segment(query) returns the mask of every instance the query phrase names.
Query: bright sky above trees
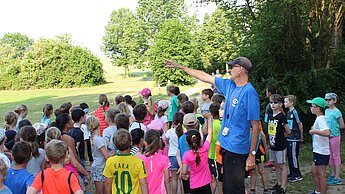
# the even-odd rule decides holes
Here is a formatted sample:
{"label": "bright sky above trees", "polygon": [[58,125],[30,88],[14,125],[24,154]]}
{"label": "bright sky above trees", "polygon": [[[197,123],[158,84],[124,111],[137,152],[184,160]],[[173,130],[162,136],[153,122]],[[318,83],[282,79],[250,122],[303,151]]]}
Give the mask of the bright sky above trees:
{"label": "bright sky above trees", "polygon": [[[137,0],[28,0],[11,0],[9,1],[0,1],[0,37],[9,32],[19,32],[35,39],[41,37],[50,38],[62,34],[71,34],[74,43],[88,48],[94,53],[98,55],[103,55],[99,48],[105,31],[104,29],[109,19],[111,12],[116,9],[123,8],[128,8],[134,11],[137,4]],[[207,6],[197,8],[191,4],[192,0],[186,0],[190,15],[196,12],[202,18],[205,12],[211,13],[216,7],[213,3]]]}

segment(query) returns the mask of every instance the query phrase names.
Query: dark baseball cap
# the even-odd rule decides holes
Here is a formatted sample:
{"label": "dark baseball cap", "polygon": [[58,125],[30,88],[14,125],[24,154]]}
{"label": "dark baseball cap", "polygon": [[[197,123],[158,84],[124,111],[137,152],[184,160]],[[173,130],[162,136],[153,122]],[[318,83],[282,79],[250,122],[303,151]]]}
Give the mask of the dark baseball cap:
{"label": "dark baseball cap", "polygon": [[240,57],[236,58],[234,61],[228,62],[225,63],[229,65],[233,65],[237,64],[243,67],[248,71],[251,72],[252,68],[252,64],[250,60],[248,58],[244,57]]}

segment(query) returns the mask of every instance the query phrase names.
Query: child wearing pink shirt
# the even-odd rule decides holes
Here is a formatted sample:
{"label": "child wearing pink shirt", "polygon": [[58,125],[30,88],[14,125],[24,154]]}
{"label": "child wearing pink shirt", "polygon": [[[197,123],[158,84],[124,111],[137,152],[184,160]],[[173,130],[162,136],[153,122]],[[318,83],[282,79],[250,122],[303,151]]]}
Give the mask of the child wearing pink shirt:
{"label": "child wearing pink shirt", "polygon": [[202,146],[200,146],[201,140],[201,135],[199,131],[195,130],[191,130],[187,131],[186,138],[191,150],[187,151],[184,155],[182,169],[182,179],[188,179],[187,167],[190,166],[190,182],[191,194],[212,194],[210,184],[212,180],[211,174],[209,169],[208,158],[208,152],[210,148],[210,143],[212,136],[212,118],[209,113],[206,115],[207,121],[208,134],[206,140]]}
{"label": "child wearing pink shirt", "polygon": [[151,129],[146,132],[144,139],[145,147],[145,153],[139,156],[144,162],[146,170],[148,175],[146,179],[148,186],[148,190],[150,194],[169,194],[170,186],[169,174],[170,164],[168,157],[159,153],[158,152],[163,143],[162,139],[159,132],[155,130]]}

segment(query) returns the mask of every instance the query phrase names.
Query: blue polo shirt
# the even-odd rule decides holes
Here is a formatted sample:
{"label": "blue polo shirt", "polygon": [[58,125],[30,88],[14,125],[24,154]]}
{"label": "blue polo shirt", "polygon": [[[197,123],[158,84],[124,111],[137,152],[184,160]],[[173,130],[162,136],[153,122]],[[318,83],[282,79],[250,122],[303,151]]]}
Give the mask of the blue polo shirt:
{"label": "blue polo shirt", "polygon": [[[237,87],[234,81],[230,79],[223,79],[215,76],[215,84],[218,92],[222,94],[226,97],[226,103],[225,103],[223,120],[221,129],[219,133],[218,139],[220,143],[221,147],[231,152],[238,154],[248,154],[250,147],[250,136],[251,120],[260,120],[260,109],[259,96],[254,88],[251,83],[248,83],[244,86]],[[229,129],[227,134],[223,134],[225,126]]]}

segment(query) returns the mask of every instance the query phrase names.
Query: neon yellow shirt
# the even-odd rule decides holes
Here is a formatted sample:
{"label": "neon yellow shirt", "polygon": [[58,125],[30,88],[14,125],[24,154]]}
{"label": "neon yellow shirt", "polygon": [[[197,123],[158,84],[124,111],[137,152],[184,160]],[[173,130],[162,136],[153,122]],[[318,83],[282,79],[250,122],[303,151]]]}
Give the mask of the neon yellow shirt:
{"label": "neon yellow shirt", "polygon": [[208,158],[212,159],[217,160],[216,144],[218,140],[218,137],[221,126],[221,121],[218,119],[213,119],[212,127],[212,138],[210,144],[210,148],[208,154]]}
{"label": "neon yellow shirt", "polygon": [[143,160],[137,157],[130,154],[118,154],[114,156],[107,159],[103,174],[107,178],[113,179],[112,186],[112,194],[137,194],[141,193],[141,187],[140,189],[139,179],[143,179],[147,177],[147,173],[144,164]]}

